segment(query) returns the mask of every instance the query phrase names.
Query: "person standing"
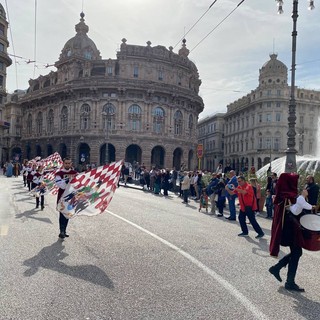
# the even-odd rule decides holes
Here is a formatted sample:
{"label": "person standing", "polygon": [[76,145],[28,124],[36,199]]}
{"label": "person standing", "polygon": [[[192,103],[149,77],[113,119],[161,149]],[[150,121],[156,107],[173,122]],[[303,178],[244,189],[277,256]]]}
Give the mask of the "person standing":
{"label": "person standing", "polygon": [[272,219],[273,213],[273,201],[271,193],[269,189],[267,189],[266,192],[266,199],[265,203],[267,214],[266,218],[268,219]]}
{"label": "person standing", "polygon": [[[274,212],[274,217],[271,231],[270,252],[270,256],[278,256],[280,249],[280,245],[285,246],[289,246],[291,252],[285,256],[276,264],[269,268],[269,272],[280,282],[282,281],[280,274],[280,270],[288,265],[287,278],[285,285],[286,290],[303,292],[306,291],[295,283],[295,278],[300,258],[302,255],[302,248],[298,241],[300,229],[299,231],[297,216],[305,209],[310,210],[315,208],[305,200],[308,196],[308,192],[305,188],[295,201],[297,193],[298,185],[298,174],[284,173],[279,176],[279,185],[274,202],[275,209]],[[286,209],[286,205],[295,202],[295,204],[289,206],[289,209]]]}
{"label": "person standing", "polygon": [[227,192],[225,188],[225,182],[224,178],[221,177],[217,186],[218,188],[218,195],[217,193],[218,199],[217,201],[218,215],[216,216],[221,217],[223,216],[223,211],[225,204],[226,198],[226,194]]}
{"label": "person standing", "polygon": [[219,182],[219,180],[216,173],[212,173],[212,177],[206,189],[206,192],[209,197],[211,205],[211,214],[215,214],[216,212],[217,191],[218,192],[217,186]]}
{"label": "person standing", "polygon": [[[72,168],[72,162],[70,158],[64,158],[62,167],[61,168],[55,175],[55,180],[56,184],[59,188],[57,198],[57,203],[58,203],[68,184],[72,179],[74,177],[78,174],[78,172]],[[69,219],[67,219],[60,211],[59,213],[59,224],[60,232],[58,236],[59,238],[64,239],[65,237],[69,237],[69,236],[66,232],[67,227]]]}
{"label": "person standing", "polygon": [[12,161],[9,161],[9,163],[7,163],[6,170],[6,176],[8,177],[12,177],[13,173],[13,168]]}
{"label": "person standing", "polygon": [[[237,193],[231,194],[228,192],[227,196],[229,208],[230,216],[228,217],[226,217],[226,219],[231,220],[236,220],[236,214],[235,201],[237,197]],[[238,185],[237,177],[235,171],[233,170],[232,169],[229,173],[229,180],[226,187],[227,188],[231,190],[237,187]]]}
{"label": "person standing", "polygon": [[181,183],[181,189],[183,192],[183,203],[188,203],[188,199],[190,186],[190,179],[188,174],[185,170],[183,179]]}
{"label": "person standing", "polygon": [[[257,206],[256,215],[259,215],[260,213],[260,209],[259,211],[260,206],[261,192],[261,187],[259,183],[258,183],[256,178],[252,178],[250,179],[250,183],[252,186],[254,191],[255,199],[256,197]],[[263,207],[263,204],[262,205]]]}
{"label": "person standing", "polygon": [[[316,207],[317,210],[319,191],[319,185],[315,183],[314,177],[312,175],[308,175],[306,179],[306,184],[305,188],[308,192],[308,196],[307,200],[309,204]],[[311,211],[309,210],[304,210],[306,214],[307,213],[311,213]]]}
{"label": "person standing", "polygon": [[239,217],[239,221],[242,232],[237,235],[243,237],[248,236],[248,228],[246,222],[246,218],[247,216],[252,226],[257,233],[256,239],[264,237],[264,233],[256,220],[254,212],[256,210],[257,206],[256,200],[254,195],[254,191],[251,185],[247,183],[244,176],[239,176],[237,179],[238,183],[238,187],[231,191],[227,185],[226,190],[231,194],[237,194],[239,198],[240,206]]}

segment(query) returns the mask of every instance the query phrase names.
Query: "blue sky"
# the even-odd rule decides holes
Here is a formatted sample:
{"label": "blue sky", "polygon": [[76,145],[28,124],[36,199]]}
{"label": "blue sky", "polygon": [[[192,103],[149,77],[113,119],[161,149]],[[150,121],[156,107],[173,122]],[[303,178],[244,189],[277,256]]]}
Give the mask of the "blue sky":
{"label": "blue sky", "polygon": [[[35,0],[20,0],[10,0],[1,4],[8,10],[11,34],[9,33],[10,46],[7,52],[24,58],[13,59],[13,64],[7,71],[7,89],[9,93],[17,89],[27,89],[28,80],[49,73],[54,67],[47,68],[43,66],[56,62],[65,43],[75,35],[74,27],[79,21],[82,8],[85,14],[85,21],[89,28],[88,36],[94,41],[104,59],[114,59],[122,38],[126,38],[128,44],[144,45],[150,40],[152,45],[175,46],[183,36],[210,6],[214,1],[200,0],[76,0],[37,0],[36,28],[35,24]],[[265,62],[269,60],[269,53],[278,52],[278,59],[285,63],[290,70],[291,64],[292,0],[284,0],[284,14],[278,15],[275,0],[246,0],[218,27],[200,44],[194,50],[193,48],[231,12],[239,4],[241,0],[218,0],[201,20],[187,35],[187,47],[191,50],[189,57],[197,66],[202,83],[200,92],[205,104],[205,108],[200,118],[220,112],[226,112],[226,106],[256,88],[258,84],[259,70]],[[301,87],[320,90],[320,0],[315,2],[316,9],[312,11],[307,10],[308,4],[307,0],[299,0],[296,84]],[[27,63],[28,59],[33,60],[36,56],[37,63]],[[175,53],[180,49],[180,44],[174,48]]]}

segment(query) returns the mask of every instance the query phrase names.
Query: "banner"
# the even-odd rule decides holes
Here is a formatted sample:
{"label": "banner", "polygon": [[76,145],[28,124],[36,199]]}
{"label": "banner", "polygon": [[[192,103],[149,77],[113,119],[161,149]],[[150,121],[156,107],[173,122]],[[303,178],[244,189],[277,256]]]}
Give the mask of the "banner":
{"label": "banner", "polygon": [[120,176],[123,160],[111,163],[79,174],[71,180],[60,199],[57,205],[57,210],[63,214],[67,218],[72,218],[79,215],[92,216],[100,214],[104,212],[108,206],[117,187]]}

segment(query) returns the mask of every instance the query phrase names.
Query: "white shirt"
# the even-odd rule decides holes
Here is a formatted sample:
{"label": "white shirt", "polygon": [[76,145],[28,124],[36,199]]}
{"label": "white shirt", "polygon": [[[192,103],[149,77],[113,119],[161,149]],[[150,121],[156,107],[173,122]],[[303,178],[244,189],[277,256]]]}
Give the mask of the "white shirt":
{"label": "white shirt", "polygon": [[300,195],[297,199],[295,204],[290,206],[290,211],[295,215],[299,215],[302,211],[304,209],[310,210],[312,209],[312,205],[307,202],[304,197]]}

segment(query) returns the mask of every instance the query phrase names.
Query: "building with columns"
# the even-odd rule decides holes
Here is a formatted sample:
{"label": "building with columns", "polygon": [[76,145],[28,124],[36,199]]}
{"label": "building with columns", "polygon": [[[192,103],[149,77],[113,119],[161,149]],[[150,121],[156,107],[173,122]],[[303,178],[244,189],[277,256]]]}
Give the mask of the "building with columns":
{"label": "building with columns", "polygon": [[55,65],[56,71],[29,81],[29,88],[24,95],[13,94],[10,101],[6,104],[7,112],[12,122],[10,137],[10,148],[7,157],[20,153],[21,157],[30,159],[38,156],[45,157],[57,151],[64,157],[70,155],[76,166],[87,163],[94,163],[98,165],[121,159],[131,163],[136,161],[148,167],[155,165],[168,168],[185,166],[192,169],[197,165],[196,153],[197,139],[196,128],[198,117],[204,106],[199,91],[201,81],[195,64],[187,58],[189,53],[184,39],[179,53],[174,53],[172,46],[168,49],[160,45],[152,46],[149,40],[145,46],[127,44],[127,40],[122,38],[122,43],[115,59],[102,59],[96,45],[87,35],[89,29],[85,22],[83,12],[80,21],[75,27],[76,35],[66,42]]}
{"label": "building with columns", "polygon": [[1,163],[4,161],[3,156],[3,150],[7,150],[9,146],[8,141],[6,138],[10,125],[10,122],[6,118],[5,109],[6,85],[6,70],[12,63],[12,59],[8,56],[7,49],[9,45],[7,34],[8,30],[8,22],[6,18],[6,13],[2,5],[0,3],[0,159]]}
{"label": "building with columns", "polygon": [[[278,60],[276,54],[270,54],[270,60],[265,63],[259,71],[259,84],[257,88],[241,98],[227,105],[227,112],[223,115],[224,123],[223,139],[220,143],[222,148],[213,153],[210,149],[211,128],[218,125],[217,121],[221,114],[215,115],[200,121],[198,130],[200,142],[210,147],[204,150],[204,159],[212,157],[220,158],[222,152],[223,164],[230,163],[233,168],[239,171],[252,167],[258,169],[276,159],[284,156],[287,148],[288,116],[288,109],[290,94],[290,87],[288,83],[288,70],[285,64]],[[318,121],[320,114],[320,91],[296,88],[296,149],[301,156],[306,154],[315,155],[318,125]],[[205,167],[211,168],[209,164],[204,163]]]}

